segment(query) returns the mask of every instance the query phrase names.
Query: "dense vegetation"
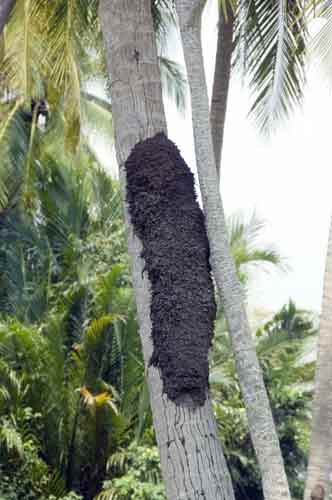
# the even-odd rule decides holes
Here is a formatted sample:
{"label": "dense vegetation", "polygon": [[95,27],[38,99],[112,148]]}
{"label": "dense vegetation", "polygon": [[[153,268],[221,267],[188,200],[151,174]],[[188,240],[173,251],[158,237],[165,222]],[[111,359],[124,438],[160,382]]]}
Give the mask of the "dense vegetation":
{"label": "dense vegetation", "polygon": [[[0,381],[0,500],[71,500],[100,498],[160,500],[165,498],[153,428],[138,332],[118,183],[102,167],[91,146],[96,128],[111,136],[110,102],[90,93],[89,87],[97,72],[106,88],[109,83],[101,48],[95,10],[84,9],[85,2],[78,1],[73,12],[65,8],[70,4],[61,0],[45,30],[45,3],[34,0],[31,13],[21,11],[23,3],[18,3],[6,34],[7,44],[12,48],[0,62],[7,78],[0,111]],[[313,351],[316,333],[312,317],[291,302],[256,329],[257,348],[276,423],[293,497],[302,498],[307,457],[314,362],[309,355]],[[213,349],[210,356],[210,385],[218,426],[238,499],[262,499],[260,473],[251,443],[245,413],[222,309],[219,304]],[[238,274],[245,290],[250,286],[250,277],[259,267],[281,265],[281,259],[273,249],[263,247],[256,242],[263,225],[254,217],[245,222],[240,216],[229,220],[230,243]],[[170,60],[161,58],[164,85],[180,106],[184,104],[183,75]],[[47,124],[41,125],[37,112],[31,114],[31,96],[43,96],[46,88],[51,111]],[[164,33],[160,12],[155,8],[154,17],[160,43]],[[18,37],[23,16],[27,20],[23,37]],[[44,49],[48,64],[39,65]],[[64,21],[74,17],[71,32]]]}
{"label": "dense vegetation", "polygon": [[[47,130],[36,126],[31,156],[31,125],[25,123],[19,110],[9,124],[4,157],[8,174],[4,182],[4,204],[0,216],[0,350],[1,354],[0,429],[0,498],[11,499],[93,498],[103,490],[120,499],[160,499],[164,498],[145,381],[126,251],[118,185],[103,169],[86,143],[75,156],[65,152],[54,138],[52,123]],[[311,350],[315,331],[310,317],[290,303],[257,331],[257,346],[276,421],[294,496],[301,497],[306,460],[313,365],[302,352]],[[238,498],[261,498],[259,472],[251,445],[232,355],[221,308],[219,307],[214,348],[211,354],[211,387],[216,415]],[[273,265],[280,263],[278,254],[267,248],[260,248],[254,240],[262,225],[254,218],[245,223],[238,217],[229,221],[233,254],[244,286],[250,286],[248,271],[250,264]]]}

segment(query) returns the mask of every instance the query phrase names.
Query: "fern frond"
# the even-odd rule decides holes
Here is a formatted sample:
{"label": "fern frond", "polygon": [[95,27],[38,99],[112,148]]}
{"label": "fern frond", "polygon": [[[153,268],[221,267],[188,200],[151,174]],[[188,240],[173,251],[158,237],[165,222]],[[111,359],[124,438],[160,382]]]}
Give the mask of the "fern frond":
{"label": "fern frond", "polygon": [[0,444],[6,449],[8,453],[15,452],[23,459],[24,453],[24,447],[21,435],[15,426],[8,420],[5,419],[1,421],[0,436]]}

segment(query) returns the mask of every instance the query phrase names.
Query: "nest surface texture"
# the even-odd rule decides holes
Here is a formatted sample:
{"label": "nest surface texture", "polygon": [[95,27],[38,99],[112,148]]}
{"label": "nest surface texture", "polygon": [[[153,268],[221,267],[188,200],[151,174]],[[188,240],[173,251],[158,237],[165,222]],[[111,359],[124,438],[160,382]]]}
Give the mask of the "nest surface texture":
{"label": "nest surface texture", "polygon": [[203,405],[207,396],[208,388],[208,354],[212,339],[216,310],[213,285],[209,260],[209,248],[203,213],[197,201],[194,184],[194,177],[177,148],[162,132],[155,136],[137,144],[133,149],[125,164],[127,180],[127,202],[133,227],[143,246],[142,255],[151,285],[151,310],[153,353],[150,363],[160,369],[164,392],[173,401],[179,403],[189,396],[195,405]]}

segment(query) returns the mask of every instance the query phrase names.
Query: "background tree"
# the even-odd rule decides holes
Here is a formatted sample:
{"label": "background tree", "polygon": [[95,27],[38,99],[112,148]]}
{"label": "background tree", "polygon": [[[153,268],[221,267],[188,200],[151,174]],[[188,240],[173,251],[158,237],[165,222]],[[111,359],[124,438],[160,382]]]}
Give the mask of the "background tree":
{"label": "background tree", "polygon": [[[301,498],[303,493],[310,429],[310,406],[313,387],[314,363],[309,355],[316,340],[316,331],[310,314],[297,309],[290,301],[267,322],[259,326],[255,337],[257,350],[272,406],[291,490],[293,498]],[[260,476],[260,472],[251,442],[230,342],[225,326],[224,318],[220,315],[217,321],[216,336],[212,353],[210,381],[213,400],[220,436],[224,446],[233,481],[236,499],[263,499]],[[148,426],[141,441],[132,443],[110,457],[108,478],[104,484],[104,489],[98,498],[103,499],[112,494],[122,500],[134,497],[160,499],[166,498],[159,471],[159,461],[157,451],[151,439],[151,432]]]}
{"label": "background tree", "polygon": [[233,47],[234,15],[233,9],[235,10],[233,4],[226,2],[219,8],[219,16],[216,57],[214,73],[212,93],[210,115],[211,129],[215,159],[218,176],[220,178],[220,171],[226,116],[229,89],[231,74]]}
{"label": "background tree", "polygon": [[[0,448],[2,477],[1,490],[4,497],[50,499],[54,495],[63,495],[71,487],[88,498],[92,495],[91,486],[97,488],[105,480],[105,493],[126,497],[136,495],[161,498],[165,495],[160,474],[144,376],[144,367],[137,334],[136,315],[131,292],[118,186],[103,171],[87,146],[75,160],[63,147],[63,140],[49,122],[46,132],[37,129],[33,151],[34,171],[29,187],[38,208],[37,217],[26,211],[22,194],[24,190],[16,189],[14,198],[10,195],[13,178],[24,187],[31,123],[26,127],[19,112],[8,126],[2,144],[7,176],[1,180],[10,201],[3,206],[0,233],[0,278],[2,285],[0,299],[1,326],[0,350],[5,366],[0,375],[4,381],[0,413],[3,436]],[[220,310],[212,362],[211,382],[220,435],[225,444],[236,490],[260,496],[259,471],[251,449],[245,457],[241,448],[249,443],[248,433],[229,345],[224,328],[225,323]],[[262,225],[257,219],[234,216],[229,222],[231,248],[242,283],[251,285],[247,273],[251,266],[277,264],[283,261],[276,251],[257,242]],[[298,420],[292,419],[283,431],[298,468],[300,458],[293,437]],[[271,387],[276,386],[277,377],[294,367],[293,357],[271,380]],[[98,418],[98,435],[94,411],[97,401],[110,418]],[[297,397],[282,397],[284,412],[291,412]],[[96,455],[97,435],[109,446]],[[267,348],[265,358],[277,361],[285,349],[280,348],[273,357]],[[228,371],[232,389],[227,390],[224,375]],[[287,325],[300,325],[299,321],[287,321]],[[233,423],[238,423],[236,439]],[[281,413],[280,425],[285,421]],[[138,452],[143,456],[136,460]]]}
{"label": "background tree", "polygon": [[313,407],[313,414],[311,442],[305,495],[305,499],[310,499],[313,490],[316,485],[320,485],[324,488],[325,494],[328,498],[331,487],[331,456],[330,447],[325,444],[331,440],[330,416],[332,407],[331,388],[332,381],[331,364],[331,349],[332,345],[330,335],[331,330],[332,306],[331,302],[332,262],[332,219],[329,237],[326,261],[322,307],[320,322],[317,363]]}
{"label": "background tree", "polygon": [[244,84],[248,84],[251,91],[251,113],[257,120],[259,127],[264,133],[273,131],[284,118],[288,116],[291,110],[302,101],[305,78],[307,35],[306,22],[301,3],[297,0],[293,2],[272,2],[256,0],[248,5],[246,1],[220,0],[219,5],[219,16],[217,46],[210,113],[211,131],[217,170],[219,175],[230,80],[232,73],[237,72],[241,76]]}
{"label": "background tree", "polygon": [[15,0],[3,0],[0,6],[0,34],[2,34],[4,27],[7,22],[12,8]]}
{"label": "background tree", "polygon": [[[93,498],[104,478],[107,459],[118,444],[125,429],[139,427],[139,408],[144,372],[138,341],[134,307],[128,274],[125,269],[126,257],[118,187],[101,168],[87,144],[74,157],[63,149],[64,138],[57,134],[59,116],[54,113],[46,131],[35,126],[33,148],[31,138],[33,124],[24,120],[25,113],[18,109],[11,117],[2,140],[1,184],[5,190],[1,203],[0,244],[0,275],[1,285],[0,304],[1,324],[0,345],[4,383],[1,393],[0,418],[3,430],[0,447],[2,473],[6,479],[1,485],[3,495],[8,499],[13,485],[17,485],[17,498],[51,498],[52,494],[60,496],[72,487],[86,498]],[[30,171],[28,184],[26,171]]]}
{"label": "background tree", "polygon": [[[320,323],[315,384],[311,441],[306,485],[304,498],[309,500],[314,493],[323,494],[327,499],[331,491],[331,459],[330,448],[325,444],[331,441],[331,426],[329,425],[332,405],[331,392],[332,375],[330,370],[332,358],[330,333],[331,311],[330,289],[331,283],[331,264],[332,222],[330,221],[329,235],[326,259]],[[307,6],[309,19],[318,16],[323,25],[311,42],[311,52],[315,57],[321,72],[329,83],[331,76],[332,24],[332,11],[331,6],[328,2],[321,1],[317,2],[309,2]]]}
{"label": "background tree", "polygon": [[210,246],[212,269],[227,322],[237,363],[237,369],[243,397],[245,401],[252,440],[261,467],[264,494],[266,499],[290,498],[289,491],[278,440],[269,403],[251,335],[243,300],[243,293],[230,252],[223,207],[219,190],[210,125],[208,96],[205,77],[201,43],[201,18],[205,2],[198,0],[194,3],[188,0],[177,0],[176,4],[191,95],[192,115],[197,167]]}
{"label": "background tree", "polygon": [[[59,340],[58,352],[66,351],[66,370],[62,380],[66,383],[68,374],[78,371],[79,375],[68,388],[76,388],[73,407],[63,399],[57,398],[58,408],[73,408],[64,412],[70,449],[62,448],[57,451],[66,457],[55,465],[50,452],[44,463],[44,442],[39,442],[41,421],[38,410],[30,419],[31,400],[26,403],[26,385],[19,363],[6,357],[5,374],[18,380],[17,387],[21,384],[23,397],[17,399],[26,410],[27,416],[14,418],[17,405],[6,406],[3,415],[3,460],[15,465],[25,443],[25,417],[36,432],[38,442],[20,463],[24,467],[16,474],[32,478],[35,465],[48,480],[61,463],[59,484],[63,481],[90,496],[89,485],[80,483],[80,466],[89,463],[84,473],[90,484],[100,485],[105,472],[105,459],[120,442],[124,445],[121,432],[117,443],[112,442],[108,451],[95,456],[97,437],[106,433],[105,442],[117,435],[116,426],[111,429],[102,423],[105,408],[110,408],[113,423],[119,417],[126,422],[129,437],[142,435],[144,424],[149,418],[146,408],[147,391],[143,379],[143,366],[138,349],[128,371],[120,362],[112,368],[114,384],[105,391],[104,382],[111,374],[103,374],[102,381],[91,375],[96,369],[90,359],[98,358],[99,350],[106,347],[111,354],[121,349],[121,360],[128,348],[120,342],[119,330],[129,323],[129,317],[119,318],[105,328],[102,320],[98,344],[85,344],[90,328],[97,326],[96,321],[109,316],[113,308],[107,298],[116,280],[116,267],[110,276],[107,262],[113,262],[113,256],[105,247],[104,238],[114,241],[114,233],[109,234],[107,201],[100,204],[104,183],[106,196],[117,197],[117,190],[107,190],[108,182],[93,167],[97,161],[87,141],[87,128],[97,124],[101,130],[102,118],[108,136],[113,133],[110,118],[111,104],[107,94],[105,99],[93,94],[89,85],[95,73],[103,73],[104,82],[108,83],[94,2],[85,2],[81,11],[79,1],[63,2],[60,5],[36,1],[18,4],[5,33],[6,41],[2,68],[6,83],[1,94],[4,99],[0,137],[2,149],[0,198],[1,210],[1,276],[2,288],[0,308],[4,317],[4,329],[20,339],[18,332],[23,326],[24,336],[40,340],[38,327],[46,337],[58,325],[65,330],[65,338]],[[43,98],[48,93],[52,111],[45,141],[37,116],[30,112],[30,96],[35,94]],[[169,82],[177,70],[173,63],[159,57],[167,87],[179,104],[183,98]],[[75,94],[80,107],[75,116],[68,113],[64,105],[67,97]],[[155,1],[152,5],[155,28],[162,25],[164,16],[158,17],[158,6],[167,7],[166,2]],[[95,286],[95,277],[91,278],[90,268],[96,266],[100,271],[101,286]],[[237,258],[243,258],[241,229],[238,233],[238,253],[232,253]],[[41,495],[53,486],[38,483],[34,494]],[[50,82],[51,76],[61,81],[59,94],[55,93]],[[55,139],[65,125],[67,139],[59,145]],[[33,349],[25,370],[30,384],[30,365],[36,358]],[[111,347],[105,345],[105,330],[113,338]],[[129,282],[127,274],[122,268],[120,280],[122,284]],[[96,29],[91,39],[84,22]],[[15,383],[7,382],[15,401]],[[58,314],[62,317],[54,326],[50,319]],[[123,369],[134,377],[129,379],[118,373]],[[253,261],[258,257],[249,251],[246,258]],[[34,398],[32,407],[45,409]],[[86,179],[82,168],[88,164],[89,175]],[[6,474],[7,497],[11,480]],[[123,298],[124,309],[127,313],[129,302]],[[47,58],[39,57],[45,45]],[[14,316],[17,326],[7,325]],[[20,421],[19,429],[12,425],[15,419]],[[52,19],[52,23],[43,23],[44,16]],[[23,495],[32,488],[23,486]],[[87,443],[87,449],[81,450],[82,442]],[[36,399],[38,384],[38,379],[34,386]],[[28,114],[31,119],[30,124],[24,119]],[[178,72],[178,80],[183,83],[182,75]],[[123,237],[117,242],[123,247]],[[101,279],[103,273],[107,275],[106,281]],[[99,432],[95,435],[94,430],[98,425]],[[98,467],[90,467],[93,460]],[[81,15],[87,17],[81,24]],[[90,49],[85,53],[83,44]],[[80,187],[79,192],[75,188],[76,182]],[[32,456],[31,464],[24,469]]]}
{"label": "background tree", "polygon": [[[148,379],[157,440],[161,457],[161,464],[167,492],[169,498],[187,498],[201,492],[208,498],[234,498],[221,447],[217,442],[215,423],[210,402],[208,398],[202,407],[194,409],[189,408],[182,404],[177,406],[163,395],[159,372],[149,362],[152,354],[150,312],[149,308],[150,296],[147,279],[143,274],[144,266],[141,257],[141,245],[139,240],[135,237],[127,213],[126,222],[129,232],[128,246],[133,268],[133,281],[140,325],[140,332]],[[105,0],[100,3],[100,17],[104,35],[112,85],[113,119],[115,127],[116,148],[124,198],[125,196],[125,177],[124,164],[132,148],[140,141],[154,136],[158,132],[167,130],[162,100],[160,77],[149,0],[139,0],[135,2],[123,2]],[[195,449],[199,449],[204,465],[204,471],[199,472],[197,462],[198,454],[189,448],[196,442]],[[176,416],[179,412],[184,425],[177,423]],[[138,64],[133,54],[139,57]],[[176,446],[167,446],[173,442]],[[208,434],[204,429],[209,428]],[[191,481],[186,480],[190,475]]]}
{"label": "background tree", "polygon": [[[299,310],[290,301],[268,321],[259,326],[256,332],[255,339],[258,358],[261,366],[279,438],[292,498],[301,498],[303,494],[309,443],[311,404],[314,374],[314,364],[311,354],[316,342],[316,329],[311,315],[304,311]],[[217,322],[215,342],[211,360],[211,387],[220,433],[233,481],[236,498],[263,499],[260,468],[255,457],[243,404],[230,341],[225,326],[224,319],[220,316]]]}

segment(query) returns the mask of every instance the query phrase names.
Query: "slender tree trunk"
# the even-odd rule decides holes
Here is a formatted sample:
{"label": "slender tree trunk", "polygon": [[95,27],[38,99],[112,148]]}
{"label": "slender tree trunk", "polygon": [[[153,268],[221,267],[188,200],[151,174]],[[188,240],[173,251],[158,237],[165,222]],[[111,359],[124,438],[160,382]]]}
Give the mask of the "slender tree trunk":
{"label": "slender tree trunk", "polygon": [[16,0],[0,0],[0,34],[2,33],[5,26],[8,20],[11,11],[14,5],[15,1]]}
{"label": "slender tree trunk", "polygon": [[208,96],[205,77],[201,43],[201,17],[205,2],[204,0],[176,0],[176,4],[183,44],[184,53],[190,89],[197,166],[211,252],[211,265],[225,313],[236,361],[237,371],[246,408],[251,436],[261,470],[265,500],[291,499],[278,439],[263,379],[246,313],[242,288],[238,279],[229,246],[223,206],[219,190],[210,125]]}
{"label": "slender tree trunk", "polygon": [[331,487],[332,457],[332,428],[331,424],[332,420],[332,218],[331,216],[328,247],[327,252],[321,315],[316,372],[314,400],[313,403],[313,415],[311,441],[309,460],[305,493],[305,500],[310,500],[312,492],[316,485],[324,487],[325,499],[329,498]]}
{"label": "slender tree trunk", "polygon": [[71,436],[70,443],[68,449],[68,453],[66,473],[66,485],[69,491],[71,490],[73,481],[74,474],[75,456],[75,452],[76,436],[77,432],[79,415],[80,411],[80,398],[79,396],[76,406],[75,413],[72,430],[71,431]]}
{"label": "slender tree trunk", "polygon": [[232,46],[234,18],[232,8],[228,7],[227,20],[222,10],[220,7],[216,58],[210,114],[211,129],[214,153],[218,177],[220,177],[220,170],[223,142],[229,87],[231,72]]}
{"label": "slender tree trunk", "polygon": [[[190,408],[184,405],[176,405],[167,398],[163,391],[159,371],[149,364],[152,352],[150,309],[150,284],[143,270],[144,263],[141,257],[141,242],[134,235],[127,208],[125,208],[125,215],[128,228],[128,246],[132,261],[132,271],[140,328],[140,333],[150,391],[151,404],[161,461],[161,467],[169,500],[191,500],[203,498],[207,500],[222,499],[233,500],[234,496],[230,479],[220,443],[218,439],[216,425],[210,401],[207,399],[204,406]],[[166,131],[166,122],[164,112],[156,46],[151,15],[151,0],[101,0],[99,13],[106,46],[109,70],[111,75],[112,111],[115,130],[115,143],[122,188],[124,197],[126,180],[124,164],[136,143],[153,136],[160,131]]]}

